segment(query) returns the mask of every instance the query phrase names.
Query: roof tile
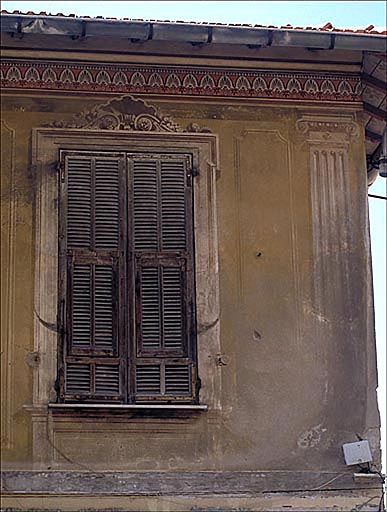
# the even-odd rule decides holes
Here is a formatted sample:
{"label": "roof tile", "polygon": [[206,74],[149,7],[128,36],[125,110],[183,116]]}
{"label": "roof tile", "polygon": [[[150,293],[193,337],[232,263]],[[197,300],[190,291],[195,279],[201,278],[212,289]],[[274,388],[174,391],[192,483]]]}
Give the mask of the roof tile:
{"label": "roof tile", "polygon": [[78,16],[75,14],[64,15],[63,13],[49,14],[45,12],[35,13],[32,11],[22,12],[18,10],[11,12],[5,10],[1,10],[1,14],[23,15],[34,16],[49,16],[56,17],[79,18],[118,21],[152,22],[161,23],[170,23],[185,24],[202,25],[225,26],[232,26],[258,28],[294,30],[306,30],[330,32],[341,32],[359,34],[387,35],[387,30],[381,31],[374,30],[374,26],[370,25],[365,28],[349,29],[351,28],[335,28],[330,21],[321,27],[306,27],[292,26],[291,24],[287,24],[280,27],[272,25],[251,24],[243,23],[211,23],[207,21],[200,22],[190,21],[191,22],[184,21],[156,20],[152,19],[148,20],[127,18],[120,18],[99,16],[91,17],[86,15],[84,16]]}

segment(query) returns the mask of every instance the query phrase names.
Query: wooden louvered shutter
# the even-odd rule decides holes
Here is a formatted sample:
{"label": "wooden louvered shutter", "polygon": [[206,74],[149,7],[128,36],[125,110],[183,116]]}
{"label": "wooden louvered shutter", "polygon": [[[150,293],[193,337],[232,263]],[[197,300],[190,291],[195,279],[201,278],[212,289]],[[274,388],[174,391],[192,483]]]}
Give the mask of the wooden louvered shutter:
{"label": "wooden louvered shutter", "polygon": [[60,249],[62,263],[60,278],[60,287],[62,291],[63,333],[60,397],[66,401],[87,400],[110,401],[125,401],[125,376],[124,359],[120,315],[121,289],[125,262],[124,223],[125,198],[122,192],[125,188],[125,155],[110,153],[99,154],[62,152],[61,157],[62,178],[61,183],[61,198]]}
{"label": "wooden louvered shutter", "polygon": [[129,158],[129,173],[132,234],[131,243],[132,264],[135,277],[135,342],[132,355],[132,381],[136,401],[157,400],[195,401],[196,368],[195,363],[195,315],[193,254],[191,160],[190,155],[162,154],[130,154]]}

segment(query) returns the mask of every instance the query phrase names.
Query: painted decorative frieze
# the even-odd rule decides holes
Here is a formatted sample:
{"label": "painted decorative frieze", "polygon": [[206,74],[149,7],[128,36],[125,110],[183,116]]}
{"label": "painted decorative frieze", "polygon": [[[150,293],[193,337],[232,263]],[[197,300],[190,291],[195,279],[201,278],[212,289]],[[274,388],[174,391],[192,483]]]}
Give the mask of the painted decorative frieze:
{"label": "painted decorative frieze", "polygon": [[291,100],[355,102],[361,100],[361,87],[360,76],[348,75],[340,73],[277,71],[244,69],[233,70],[222,68],[210,68],[206,69],[182,67],[156,66],[137,66],[97,64],[20,61],[3,59],[1,66],[1,88],[82,92],[100,92],[162,94],[193,96],[261,98]]}

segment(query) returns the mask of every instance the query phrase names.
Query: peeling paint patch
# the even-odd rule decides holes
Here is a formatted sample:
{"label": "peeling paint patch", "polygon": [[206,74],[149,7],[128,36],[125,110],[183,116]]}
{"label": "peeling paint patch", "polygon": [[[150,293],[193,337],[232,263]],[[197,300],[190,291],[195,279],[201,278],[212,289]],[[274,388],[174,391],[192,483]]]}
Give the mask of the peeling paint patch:
{"label": "peeling paint patch", "polygon": [[321,313],[317,311],[313,308],[306,304],[304,304],[303,310],[306,315],[311,315],[317,319],[320,323],[325,324],[330,324],[330,320],[326,317],[321,314]]}
{"label": "peeling paint patch", "polygon": [[227,354],[222,354],[218,353],[216,357],[216,362],[217,366],[226,366],[229,364],[230,360],[229,356],[225,355]]}
{"label": "peeling paint patch", "polygon": [[26,364],[32,368],[36,368],[40,365],[41,359],[39,352],[30,352],[26,354],[25,360]]}
{"label": "peeling paint patch", "polygon": [[253,340],[256,341],[260,341],[262,339],[262,335],[258,330],[254,330],[253,335]]}
{"label": "peeling paint patch", "polygon": [[37,19],[22,28],[25,33],[37,33],[59,35],[70,35],[65,30],[61,30],[55,27],[52,23],[48,23],[41,19]]}
{"label": "peeling paint patch", "polygon": [[328,430],[322,427],[322,424],[320,424],[306,431],[298,438],[297,443],[299,447],[303,449],[312,448],[318,445],[321,441],[322,435]]}
{"label": "peeling paint patch", "polygon": [[191,512],[248,512],[252,510],[253,509],[247,508],[231,508],[217,507],[219,506],[211,507],[197,507],[195,506],[191,508]]}

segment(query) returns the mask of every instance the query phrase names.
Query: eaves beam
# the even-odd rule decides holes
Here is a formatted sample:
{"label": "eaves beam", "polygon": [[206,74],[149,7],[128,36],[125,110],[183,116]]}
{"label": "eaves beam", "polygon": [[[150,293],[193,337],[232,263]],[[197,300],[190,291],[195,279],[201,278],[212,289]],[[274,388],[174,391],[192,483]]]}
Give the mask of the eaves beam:
{"label": "eaves beam", "polygon": [[384,93],[386,92],[387,88],[387,83],[379,79],[365,73],[362,73],[361,78],[362,82],[367,85]]}
{"label": "eaves beam", "polygon": [[382,135],[374,132],[366,128],[365,131],[365,135],[367,139],[374,141],[381,141],[382,139]]}
{"label": "eaves beam", "polygon": [[371,115],[372,117],[376,118],[385,122],[387,121],[387,112],[366,102],[363,102],[363,106],[365,111]]}

